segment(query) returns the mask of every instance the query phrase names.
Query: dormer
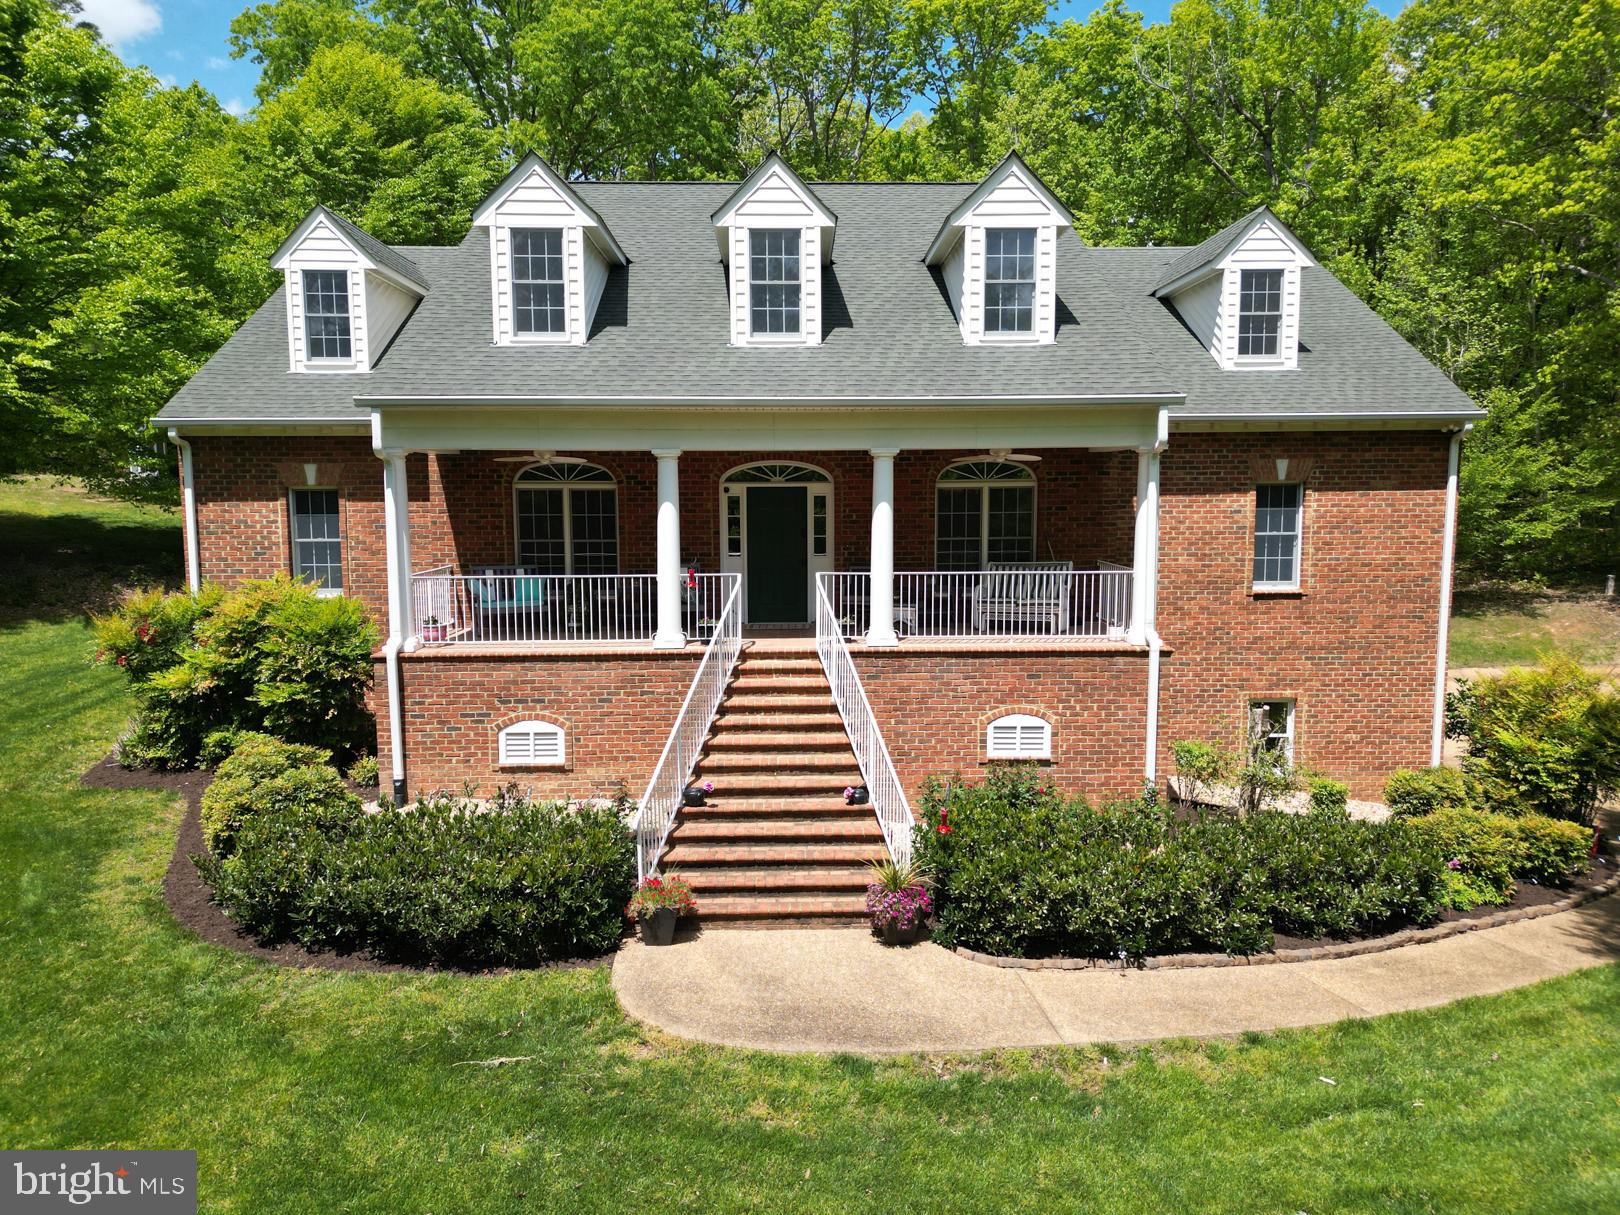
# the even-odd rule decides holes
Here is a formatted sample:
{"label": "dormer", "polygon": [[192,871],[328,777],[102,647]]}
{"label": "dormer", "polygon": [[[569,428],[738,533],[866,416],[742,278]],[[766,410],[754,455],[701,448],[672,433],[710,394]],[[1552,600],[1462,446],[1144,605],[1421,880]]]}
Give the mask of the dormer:
{"label": "dormer", "polygon": [[1055,341],[1057,304],[1057,239],[1061,229],[1072,228],[1073,216],[1016,153],[1009,153],[944,221],[923,260],[940,271],[965,344],[1048,344]]}
{"label": "dormer", "polygon": [[731,344],[735,346],[815,346],[821,343],[823,321],[822,298],[823,267],[831,262],[836,216],[774,151],[711,216],[720,255],[727,271]]}
{"label": "dormer", "polygon": [[581,346],[587,341],[611,267],[628,265],[628,259],[601,217],[538,155],[530,151],[477,208],[472,225],[489,230],[494,341],[496,345],[560,344]]}
{"label": "dormer", "polygon": [[273,255],[270,263],[285,275],[290,363],[292,372],[367,372],[427,292],[426,278],[411,260],[324,206],[316,205]]}
{"label": "dormer", "polygon": [[1170,263],[1152,294],[1168,301],[1221,367],[1230,370],[1285,370],[1298,368],[1301,269],[1315,264],[1304,244],[1267,208],[1262,206]]}

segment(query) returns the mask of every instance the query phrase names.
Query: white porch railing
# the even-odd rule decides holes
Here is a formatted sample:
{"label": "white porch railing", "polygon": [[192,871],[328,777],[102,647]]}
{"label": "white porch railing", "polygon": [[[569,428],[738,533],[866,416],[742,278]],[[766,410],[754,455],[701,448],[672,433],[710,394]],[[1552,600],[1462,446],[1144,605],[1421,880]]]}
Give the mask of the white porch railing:
{"label": "white porch railing", "polygon": [[825,573],[817,575],[817,651],[869,793],[870,800],[891,857],[901,864],[911,859],[913,820],[905,794],[860,680],[828,594],[829,583],[842,575]]}
{"label": "white porch railing", "polygon": [[[655,574],[571,575],[539,574],[520,566],[477,565],[463,571],[453,566],[436,567],[412,574],[414,620],[419,641],[428,646],[451,643],[651,642],[656,631],[657,591]],[[682,626],[689,638],[703,641],[714,631],[734,575],[699,574],[682,577]]]}
{"label": "white porch railing", "polygon": [[[894,575],[895,629],[901,637],[1011,641],[1048,638],[1124,639],[1130,623],[1132,572],[1128,569],[1071,570],[1065,562],[994,564],[989,570],[966,572],[899,572]],[[836,629],[845,640],[864,638],[870,624],[870,574],[841,572],[821,575]]]}
{"label": "white porch railing", "polygon": [[637,839],[638,878],[644,878],[655,869],[682,800],[683,792],[695,766],[741,652],[741,615],[740,574],[709,575],[726,594],[717,616],[704,653],[632,823]]}

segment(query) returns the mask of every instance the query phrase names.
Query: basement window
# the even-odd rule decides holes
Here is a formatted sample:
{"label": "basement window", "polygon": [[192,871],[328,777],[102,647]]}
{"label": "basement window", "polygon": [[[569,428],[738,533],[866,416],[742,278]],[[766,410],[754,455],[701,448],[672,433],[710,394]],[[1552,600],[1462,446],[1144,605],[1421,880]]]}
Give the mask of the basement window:
{"label": "basement window", "polygon": [[499,732],[499,763],[503,766],[561,766],[566,760],[564,733],[559,725],[536,720],[515,722]]}
{"label": "basement window", "polygon": [[1052,751],[1050,723],[1036,716],[1027,714],[1012,714],[994,720],[987,726],[986,743],[987,759],[1050,759]]}

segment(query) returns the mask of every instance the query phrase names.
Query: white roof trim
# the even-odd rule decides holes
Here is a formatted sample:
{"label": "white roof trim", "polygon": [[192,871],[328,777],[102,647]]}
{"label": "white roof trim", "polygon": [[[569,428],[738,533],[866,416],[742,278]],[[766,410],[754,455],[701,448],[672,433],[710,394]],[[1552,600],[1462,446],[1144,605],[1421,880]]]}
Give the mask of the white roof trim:
{"label": "white roof trim", "polygon": [[583,200],[555,170],[537,153],[529,151],[477,208],[472,220],[471,227],[490,227],[493,221],[493,215],[511,194],[532,176],[538,175],[574,208],[580,224],[586,234],[604,255],[621,265],[628,265],[629,259],[599,214]]}
{"label": "white roof trim", "polygon": [[961,221],[1009,176],[1016,176],[1036,194],[1052,213],[1053,223],[1060,228],[1073,226],[1073,215],[1016,152],[1009,152],[945,219],[924,257],[924,262],[930,265],[939,264],[961,237]]}
{"label": "white roof trim", "polygon": [[324,222],[334,237],[353,253],[363,270],[376,274],[419,299],[423,297],[426,289],[423,283],[408,278],[379,263],[368,255],[345,231],[348,224],[323,204],[316,204],[273,254],[270,263],[273,269],[284,271],[293,252],[317,225]]}
{"label": "white roof trim", "polygon": [[812,212],[815,225],[829,231],[836,227],[837,217],[774,150],[744,180],[720,208],[711,215],[711,221],[717,229],[733,226],[735,213],[773,172],[778,172],[788,186]]}
{"label": "white roof trim", "polygon": [[1291,249],[1296,265],[1304,267],[1318,264],[1304,243],[1268,208],[1262,207],[1217,251],[1199,266],[1169,283],[1155,289],[1152,294],[1159,298],[1173,295],[1200,281],[1224,269],[1227,259],[1262,225],[1270,225]]}

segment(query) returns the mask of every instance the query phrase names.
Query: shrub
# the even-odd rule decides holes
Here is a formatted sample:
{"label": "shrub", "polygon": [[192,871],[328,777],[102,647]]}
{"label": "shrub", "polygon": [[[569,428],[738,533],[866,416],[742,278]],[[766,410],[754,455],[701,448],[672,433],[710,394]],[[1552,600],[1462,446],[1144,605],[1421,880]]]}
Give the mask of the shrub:
{"label": "shrub", "polygon": [[1447,905],[1464,910],[1480,905],[1506,902],[1512,898],[1515,851],[1501,825],[1504,817],[1472,809],[1447,808],[1409,820],[1411,827],[1431,842],[1448,866]]}
{"label": "shrub", "polygon": [[1540,667],[1513,669],[1500,676],[1473,680],[1449,700],[1448,725],[1455,735],[1467,739],[1468,753],[1463,762],[1464,771],[1479,785],[1482,800],[1499,809],[1522,813],[1535,812],[1592,825],[1597,802],[1620,786],[1620,695],[1603,690],[1602,681],[1565,655],[1545,657]]}
{"label": "shrub", "polygon": [[233,753],[242,742],[248,738],[269,737],[232,727],[210,731],[205,737],[198,753],[198,761],[201,766],[209,768],[216,768]]}
{"label": "shrub", "polygon": [[410,809],[336,815],[296,804],[243,819],[232,855],[198,861],[218,900],[244,928],[266,943],[291,940],[312,948],[363,950],[402,961],[488,966],[519,965],[607,951],[619,940],[627,901],[635,887],[635,844],[619,805],[578,809],[507,796],[486,812],[449,797],[421,801]]}
{"label": "shrub", "polygon": [[226,856],[233,850],[235,837],[244,821],[253,815],[276,811],[295,805],[320,810],[358,809],[358,802],[327,765],[331,755],[319,747],[291,744],[263,734],[241,733],[234,751],[220,764],[216,776],[201,798],[200,815],[206,845],[217,856]]}
{"label": "shrub", "polygon": [[1513,869],[1515,876],[1544,885],[1562,885],[1582,874],[1587,869],[1592,842],[1592,832],[1580,824],[1543,815],[1529,814],[1506,818],[1503,827],[1514,849]]}
{"label": "shrub", "polygon": [[1305,785],[1308,792],[1310,808],[1313,812],[1327,814],[1347,814],[1349,788],[1347,784],[1318,774],[1310,774],[1305,777]]}
{"label": "shrub", "polygon": [[358,786],[365,788],[378,788],[380,780],[379,764],[377,757],[369,755],[359,757],[348,769],[346,775],[348,780]]}
{"label": "shrub", "polygon": [[[310,585],[283,577],[247,583],[229,592],[207,587],[198,595],[139,592],[128,597],[116,611],[95,621],[98,661],[119,666],[129,675],[138,708],[136,721],[119,754],[131,764],[169,768],[188,767],[198,761],[211,734],[223,731],[256,731],[345,750],[356,749],[370,737],[370,717],[363,705],[377,633],[357,599],[318,596]],[[210,749],[211,756],[224,750],[224,739]]]}
{"label": "shrub", "polygon": [[1242,817],[1210,813],[1178,825],[1153,808],[1092,810],[1083,799],[1064,800],[1029,769],[1006,768],[978,786],[928,782],[921,800],[915,854],[935,877],[936,939],[1018,957],[1045,954],[1122,957],[1211,949],[1250,954],[1269,948],[1277,931],[1308,937],[1363,934],[1432,918],[1439,906],[1445,864],[1432,845],[1399,822],[1366,824],[1332,812],[1298,816],[1264,809]]}
{"label": "shrub", "polygon": [[1213,787],[1229,781],[1237,766],[1236,757],[1228,750],[1208,741],[1196,740],[1177,740],[1170,745],[1177,774],[1190,783],[1192,800],[1207,800]]}
{"label": "shrub", "polygon": [[1384,800],[1394,814],[1402,816],[1424,815],[1442,809],[1466,807],[1470,801],[1463,773],[1455,768],[1437,767],[1418,770],[1402,769],[1391,774],[1384,787]]}

